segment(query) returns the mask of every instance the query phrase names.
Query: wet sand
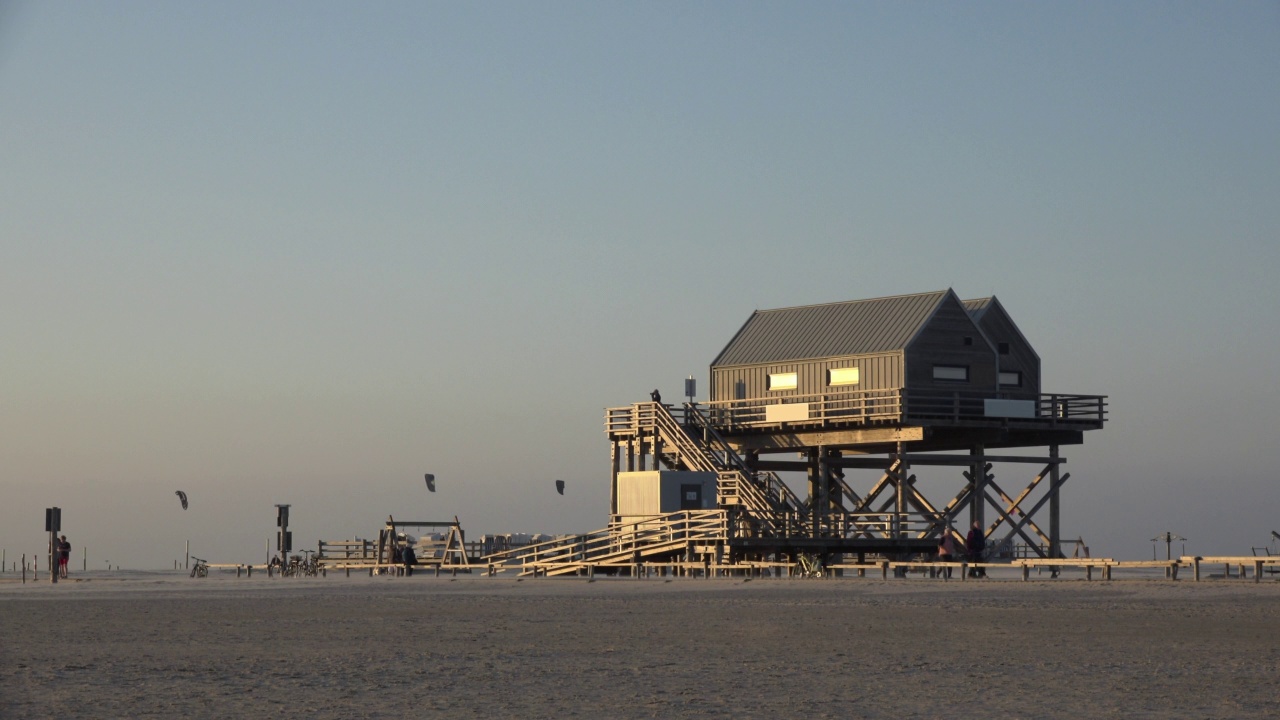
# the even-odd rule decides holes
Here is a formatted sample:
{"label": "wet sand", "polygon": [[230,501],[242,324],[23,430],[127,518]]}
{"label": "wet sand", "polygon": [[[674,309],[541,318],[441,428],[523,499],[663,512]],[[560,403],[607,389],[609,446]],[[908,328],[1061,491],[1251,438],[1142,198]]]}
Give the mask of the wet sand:
{"label": "wet sand", "polygon": [[196,580],[169,574],[124,573],[74,582],[22,586],[0,575],[0,718],[419,718],[938,718],[1023,717],[1280,718],[1280,582],[1130,580],[1104,583],[1068,579],[1031,581],[830,580],[648,579],[381,578],[241,579],[225,575]]}

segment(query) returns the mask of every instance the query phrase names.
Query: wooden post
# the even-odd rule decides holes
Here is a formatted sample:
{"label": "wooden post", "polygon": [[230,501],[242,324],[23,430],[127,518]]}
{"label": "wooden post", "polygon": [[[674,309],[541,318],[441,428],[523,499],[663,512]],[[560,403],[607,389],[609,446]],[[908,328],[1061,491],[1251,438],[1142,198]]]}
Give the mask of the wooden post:
{"label": "wooden post", "polygon": [[618,477],[621,459],[620,454],[620,449],[618,441],[614,440],[611,444],[611,465],[610,488],[610,518],[616,517],[618,510]]}
{"label": "wooden post", "polygon": [[1050,558],[1059,558],[1063,556],[1060,546],[1060,481],[1059,445],[1050,445],[1050,458],[1052,465],[1050,472],[1050,490],[1051,494],[1049,502],[1050,523]]}
{"label": "wooden post", "polygon": [[1022,580],[1025,582],[1029,580],[1029,572],[1030,566],[1023,563],[1022,570]]}
{"label": "wooden post", "polygon": [[1201,578],[1200,567],[1200,557],[1198,556],[1193,559],[1194,579],[1197,583]]}
{"label": "wooden post", "polygon": [[57,535],[56,531],[50,533],[49,550],[49,559],[50,557],[49,570],[50,578],[52,584],[56,584],[58,580],[58,564],[56,560]]}
{"label": "wooden post", "polygon": [[637,429],[638,457],[638,470],[642,472],[646,471],[647,467],[646,462],[647,456],[649,449],[648,444],[645,440],[643,430]]}
{"label": "wooden post", "polygon": [[806,471],[810,509],[811,537],[815,538],[819,537],[819,529],[820,519],[824,510],[821,506],[821,480],[818,449],[813,447],[808,453],[806,461]]}
{"label": "wooden post", "polygon": [[822,525],[827,528],[830,524],[829,520],[831,516],[832,502],[831,487],[833,479],[832,468],[828,458],[829,452],[825,446],[819,445],[816,449],[816,463],[818,475]]}

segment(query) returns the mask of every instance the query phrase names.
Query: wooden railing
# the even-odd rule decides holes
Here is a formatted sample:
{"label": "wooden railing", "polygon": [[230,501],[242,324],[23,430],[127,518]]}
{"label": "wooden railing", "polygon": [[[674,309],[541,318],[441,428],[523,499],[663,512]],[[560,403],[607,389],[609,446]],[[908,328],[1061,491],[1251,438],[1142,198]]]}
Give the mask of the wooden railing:
{"label": "wooden railing", "polygon": [[[1049,426],[1099,426],[1105,422],[1108,411],[1107,396],[1062,394],[991,393],[987,392],[905,390],[906,389],[875,390],[708,402],[695,406],[694,411],[705,416],[709,424],[722,430],[766,426],[787,425],[871,424],[917,420],[1010,420]],[[1026,416],[987,415],[987,400],[1025,401]],[[793,405],[808,406],[803,408],[778,407]],[[606,418],[618,418],[610,413]]]}
{"label": "wooden railing", "polygon": [[737,518],[730,524],[733,537],[806,537],[852,539],[924,538],[937,529],[940,521],[936,515],[924,513],[868,512],[830,511],[826,514],[819,516],[815,532],[812,518],[808,513],[798,512],[775,513],[771,515],[745,515]]}
{"label": "wooden railing", "polygon": [[662,438],[668,449],[673,449],[689,470],[717,473],[720,506],[742,506],[752,511],[765,514],[798,509],[801,503],[791,490],[773,473],[750,473],[741,458],[693,403],[677,408],[649,401],[624,408],[611,408],[606,411],[606,428],[613,435],[645,434]]}
{"label": "wooden railing", "polygon": [[621,565],[633,564],[640,557],[678,548],[689,542],[722,542],[728,537],[727,514],[724,510],[695,510],[638,518],[586,534],[570,536],[489,555],[480,561],[494,567],[518,565],[522,568],[533,566]]}
{"label": "wooden railing", "polygon": [[728,469],[736,470],[742,477],[741,483],[754,486],[758,509],[782,512],[800,509],[802,503],[789,487],[775,474],[771,472],[753,474],[742,459],[732,447],[721,435],[718,430],[694,403],[685,403],[681,409],[683,413],[683,424],[688,430],[701,438],[703,446],[708,448],[719,457],[723,458]]}

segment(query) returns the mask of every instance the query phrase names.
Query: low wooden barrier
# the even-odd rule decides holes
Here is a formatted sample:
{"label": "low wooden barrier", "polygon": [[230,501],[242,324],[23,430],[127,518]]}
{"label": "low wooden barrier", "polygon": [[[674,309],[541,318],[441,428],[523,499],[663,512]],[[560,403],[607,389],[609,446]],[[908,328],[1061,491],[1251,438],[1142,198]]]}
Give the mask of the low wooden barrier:
{"label": "low wooden barrier", "polygon": [[1232,566],[1238,567],[1238,576],[1244,580],[1247,576],[1246,568],[1252,567],[1254,571],[1254,577],[1255,583],[1260,582],[1264,572],[1273,573],[1280,568],[1280,556],[1181,556],[1178,562],[1192,567],[1194,580],[1198,582],[1201,578],[1201,564],[1222,564],[1224,568],[1224,578],[1230,578]]}
{"label": "low wooden barrier", "polygon": [[[1261,582],[1263,575],[1280,573],[1280,556],[1184,556],[1166,561],[1120,561],[1110,558],[1028,558],[999,563],[876,560],[860,563],[837,563],[821,567],[821,577],[831,577],[838,571],[855,571],[858,577],[865,577],[868,570],[880,572],[882,579],[889,580],[891,570],[895,577],[905,577],[909,571],[927,571],[934,578],[948,570],[958,570],[962,581],[968,578],[971,570],[1020,568],[1023,582],[1029,580],[1031,569],[1051,569],[1055,576],[1063,569],[1072,568],[1084,570],[1086,580],[1093,580],[1093,570],[1099,570],[1103,581],[1111,581],[1113,569],[1161,568],[1165,570],[1166,577],[1176,582],[1180,568],[1192,568],[1194,581],[1201,581],[1203,565],[1223,565],[1225,578],[1231,578],[1233,566],[1239,579],[1247,579],[1251,568],[1254,582]],[[518,566],[488,564],[484,571],[488,577],[507,570],[517,570],[522,575],[543,576],[572,573],[594,579],[596,571],[625,571],[634,578],[686,576],[710,578],[740,574],[749,577],[758,577],[768,570],[773,577],[799,577],[804,574],[799,563],[751,561],[715,564],[704,561],[686,562],[630,562],[618,561],[593,563],[540,561]],[[371,576],[378,571],[403,569],[403,565],[371,562],[339,562],[322,565],[321,573],[327,576],[327,569],[343,570],[349,578],[352,570],[368,570]],[[209,569],[236,570],[237,578],[244,574],[251,578],[254,569],[272,576],[278,568],[266,564],[228,563],[207,563]],[[437,578],[445,571],[456,577],[459,571],[471,573],[470,567],[430,564],[415,566],[419,572],[432,568]]]}

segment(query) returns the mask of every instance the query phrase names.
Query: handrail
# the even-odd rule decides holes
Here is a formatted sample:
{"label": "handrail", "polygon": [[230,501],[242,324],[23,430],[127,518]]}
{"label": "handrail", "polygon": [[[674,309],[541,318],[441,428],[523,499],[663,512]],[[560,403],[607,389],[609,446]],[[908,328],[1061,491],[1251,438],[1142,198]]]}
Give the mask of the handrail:
{"label": "handrail", "polygon": [[[665,439],[676,446],[682,458],[695,470],[705,472],[719,472],[725,468],[718,457],[709,457],[706,448],[695,442],[676,421],[666,407],[655,403],[640,403],[635,406],[638,414],[642,414],[646,411],[651,412],[654,419],[653,424],[662,434]],[[732,460],[728,465],[733,468]]]}
{"label": "handrail", "polygon": [[[482,564],[500,565],[518,562],[530,563],[553,562],[586,562],[617,553],[650,550],[661,545],[697,539],[723,539],[727,537],[726,512],[719,510],[688,510],[662,515],[643,517],[584,534],[570,536],[493,553],[481,559]],[[657,544],[650,540],[661,540]]]}
{"label": "handrail", "polygon": [[791,489],[773,472],[757,473],[747,465],[706,416],[702,414],[695,403],[684,403],[685,420],[688,424],[702,431],[704,441],[726,457],[731,468],[738,470],[752,484],[763,491],[765,503],[760,509],[778,511],[788,508],[799,509],[801,502]]}
{"label": "handrail", "polygon": [[[1044,423],[1051,426],[1100,424],[1106,421],[1108,413],[1107,396],[1052,393],[1042,394],[962,390],[948,391],[896,389],[807,394],[776,397],[712,401],[701,404],[707,412],[705,419],[699,407],[686,408],[686,418],[699,417],[711,427],[726,429],[761,425],[796,424],[868,424],[932,418],[964,420],[995,418],[986,414],[986,400],[1024,400],[1032,403],[1029,417],[1008,418],[1021,422]],[[807,405],[807,408],[786,414],[790,419],[771,419],[770,407],[783,405]]]}

